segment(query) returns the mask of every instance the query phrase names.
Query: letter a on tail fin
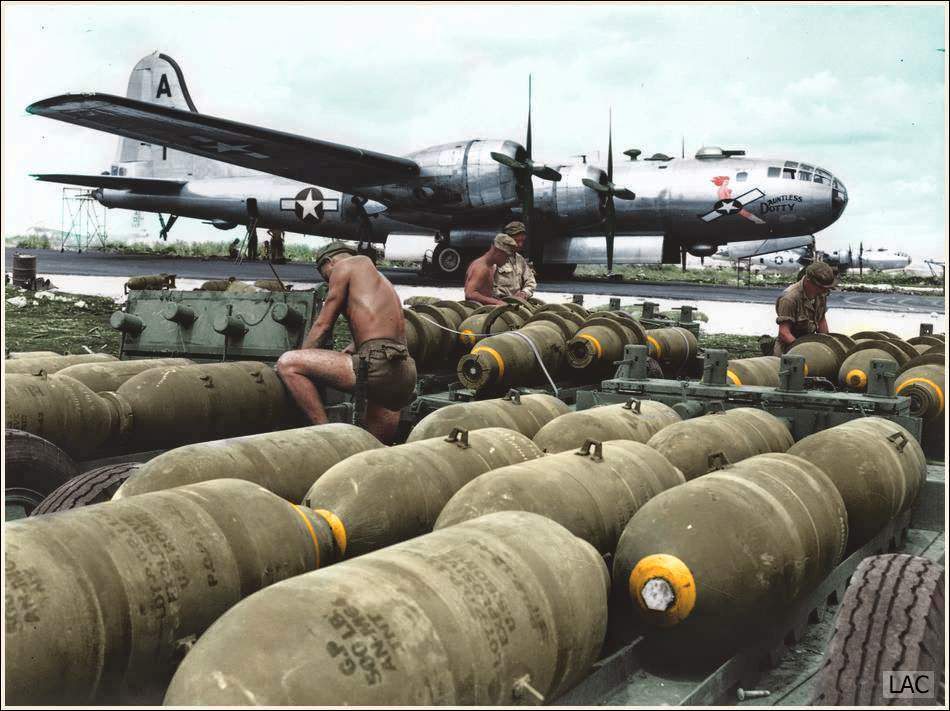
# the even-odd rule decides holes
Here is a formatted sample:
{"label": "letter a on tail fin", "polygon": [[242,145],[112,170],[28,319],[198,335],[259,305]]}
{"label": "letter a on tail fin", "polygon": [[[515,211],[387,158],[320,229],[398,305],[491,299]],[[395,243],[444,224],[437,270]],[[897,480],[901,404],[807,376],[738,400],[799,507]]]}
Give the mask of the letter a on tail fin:
{"label": "letter a on tail fin", "polygon": [[[175,60],[163,53],[155,52],[139,60],[130,74],[126,97],[141,101],[186,111],[198,112],[189,93],[182,70]],[[159,145],[151,144],[128,138],[121,138],[119,142],[116,164],[125,168],[129,175],[158,176],[175,178],[193,173],[195,166],[194,158]]]}
{"label": "letter a on tail fin", "polygon": [[164,54],[156,52],[141,59],[133,69],[130,77],[126,97],[173,108],[198,112],[190,95],[181,69],[174,59]]}

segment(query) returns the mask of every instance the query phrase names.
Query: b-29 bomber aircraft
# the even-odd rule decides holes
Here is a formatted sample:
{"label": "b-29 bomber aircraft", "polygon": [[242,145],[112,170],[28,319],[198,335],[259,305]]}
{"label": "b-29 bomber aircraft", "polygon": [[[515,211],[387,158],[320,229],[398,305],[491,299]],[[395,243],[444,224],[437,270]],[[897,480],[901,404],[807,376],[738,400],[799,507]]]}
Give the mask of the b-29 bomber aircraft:
{"label": "b-29 bomber aircraft", "polygon": [[121,136],[119,154],[107,175],[40,174],[39,180],[89,186],[103,206],[170,214],[163,236],[177,216],[205,219],[222,230],[244,225],[371,242],[385,242],[389,234],[434,232],[438,240],[432,261],[443,274],[462,274],[465,263],[486,248],[502,223],[516,217],[529,223],[529,254],[542,273],[568,275],[577,264],[606,264],[609,273],[615,263],[677,263],[688,253],[707,257],[727,242],[810,235],[832,224],[844,211],[848,198],[844,184],[823,167],[796,161],[745,158],[745,151],[703,147],[690,159],[655,154],[642,160],[638,149],[623,151],[629,159],[613,165],[612,134],[608,140],[607,169],[582,161],[547,166],[532,160],[530,93],[526,141],[470,139],[431,147],[399,157],[198,113],[178,64],[165,54],[155,53],[142,59],[132,72],[126,97],[97,93],[60,95],[30,105],[28,112]]}

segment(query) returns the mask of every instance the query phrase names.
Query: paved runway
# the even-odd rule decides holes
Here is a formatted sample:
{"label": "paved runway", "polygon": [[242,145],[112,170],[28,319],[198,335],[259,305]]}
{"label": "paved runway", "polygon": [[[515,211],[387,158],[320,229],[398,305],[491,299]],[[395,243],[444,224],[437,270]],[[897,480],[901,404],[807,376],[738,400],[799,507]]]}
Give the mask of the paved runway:
{"label": "paved runway", "polygon": [[[59,274],[119,277],[167,272],[183,278],[212,279],[234,276],[243,280],[274,278],[268,264],[260,262],[236,264],[227,259],[205,259],[185,257],[157,257],[88,251],[83,253],[48,250],[4,248],[4,272],[11,272],[14,252],[37,255],[37,273],[42,276]],[[686,302],[699,300],[750,303],[773,303],[781,291],[778,287],[740,287],[661,282],[612,282],[593,280],[571,280],[542,283],[543,291],[678,300]],[[945,298],[940,296],[835,291],[829,297],[830,308],[864,309],[907,313],[945,313]],[[454,286],[459,284],[421,276],[412,268],[384,269],[384,274],[395,284],[423,287]],[[274,266],[283,281],[290,282],[313,282],[321,280],[312,264],[296,263]]]}

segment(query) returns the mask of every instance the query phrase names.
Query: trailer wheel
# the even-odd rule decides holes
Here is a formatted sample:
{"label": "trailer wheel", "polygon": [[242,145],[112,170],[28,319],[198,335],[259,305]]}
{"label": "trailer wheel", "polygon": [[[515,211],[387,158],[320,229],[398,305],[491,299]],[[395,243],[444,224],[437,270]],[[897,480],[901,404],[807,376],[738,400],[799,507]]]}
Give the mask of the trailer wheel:
{"label": "trailer wheel", "polygon": [[912,699],[913,704],[933,705],[945,703],[945,684],[944,671],[945,649],[943,636],[945,615],[944,568],[929,559],[905,554],[889,554],[865,558],[854,573],[835,621],[835,628],[816,680],[812,705],[885,705],[903,700],[884,698],[883,673],[887,671],[935,671],[935,697]]}
{"label": "trailer wheel", "polygon": [[59,486],[78,474],[78,467],[71,457],[53,443],[43,438],[21,430],[5,428],[4,445],[5,482],[5,504],[9,509],[8,518],[27,516],[47,495]]}
{"label": "trailer wheel", "polygon": [[105,502],[110,500],[120,486],[141,467],[141,463],[133,462],[124,462],[96,468],[72,478],[63,484],[45,498],[32,512],[29,516],[39,516]]}

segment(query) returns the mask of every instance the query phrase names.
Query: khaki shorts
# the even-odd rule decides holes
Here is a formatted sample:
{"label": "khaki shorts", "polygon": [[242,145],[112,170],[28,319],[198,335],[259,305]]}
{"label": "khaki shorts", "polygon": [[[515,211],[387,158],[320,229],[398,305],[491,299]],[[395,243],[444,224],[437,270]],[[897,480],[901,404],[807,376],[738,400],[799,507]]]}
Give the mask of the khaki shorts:
{"label": "khaki shorts", "polygon": [[365,357],[368,365],[366,381],[366,400],[390,410],[400,410],[413,400],[416,383],[416,366],[405,344],[391,339],[372,339],[362,343],[352,357],[354,370],[358,378],[361,357]]}

